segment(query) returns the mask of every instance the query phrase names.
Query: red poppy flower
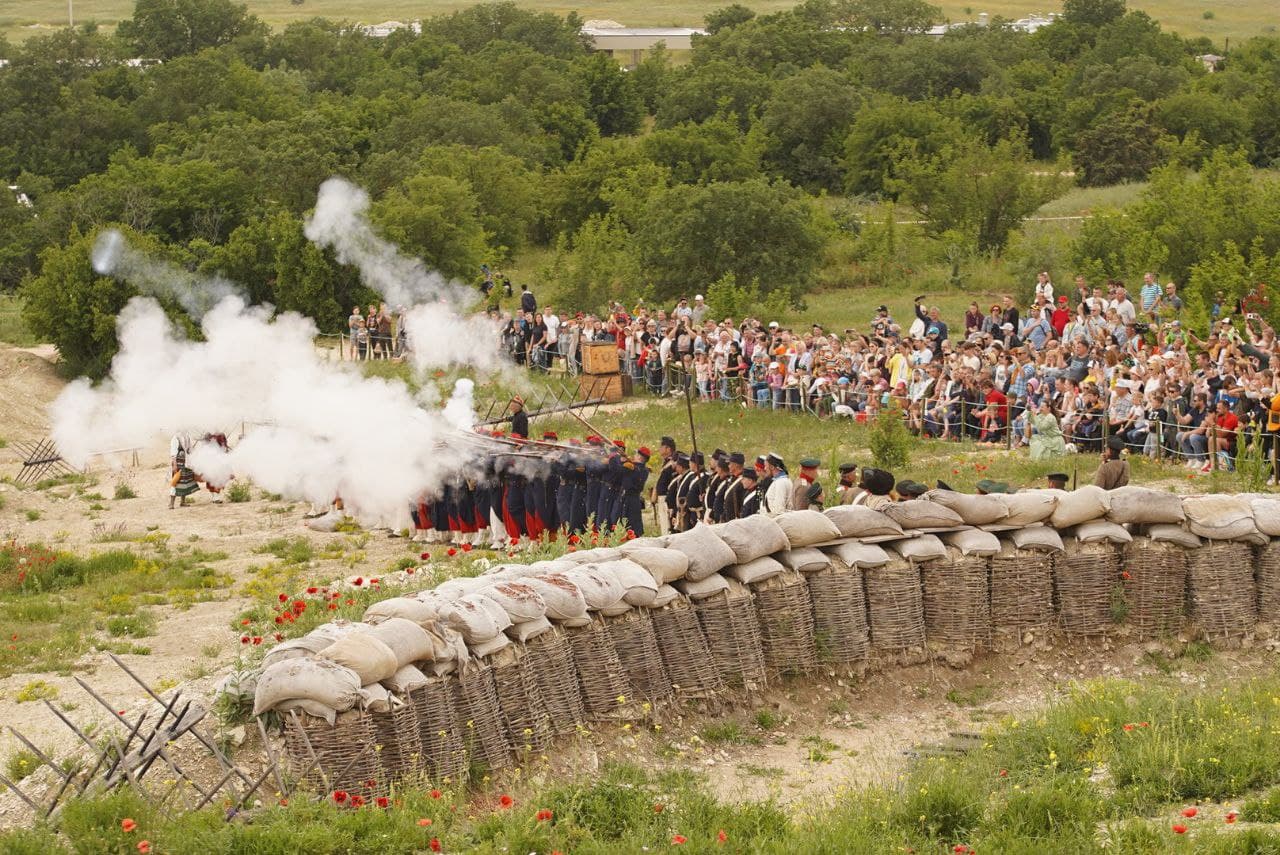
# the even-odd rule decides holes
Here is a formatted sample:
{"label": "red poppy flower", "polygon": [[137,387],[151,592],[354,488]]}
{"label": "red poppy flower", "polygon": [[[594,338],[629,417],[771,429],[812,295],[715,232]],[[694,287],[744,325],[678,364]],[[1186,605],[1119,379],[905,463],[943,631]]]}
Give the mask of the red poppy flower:
{"label": "red poppy flower", "polygon": [[288,595],[284,593],[279,593],[278,598],[279,602],[283,603],[288,600]]}
{"label": "red poppy flower", "polygon": [[1143,727],[1141,728],[1149,727],[1149,723],[1145,721],[1138,723],[1138,727]]}
{"label": "red poppy flower", "polygon": [[432,838],[429,845],[431,850],[438,853],[442,851],[442,846],[440,840],[437,838]]}
{"label": "red poppy flower", "polygon": [[1002,778],[1008,778],[1008,773],[1007,769],[1000,769],[998,775]]}
{"label": "red poppy flower", "polygon": [[568,541],[571,544],[576,544],[580,542],[581,538],[577,534],[573,534],[569,536]]}
{"label": "red poppy flower", "polygon": [[354,599],[349,598],[344,601],[347,606],[351,606],[355,604],[355,603]]}
{"label": "red poppy flower", "polygon": [[1134,725],[1129,723],[1123,724],[1123,730],[1127,732],[1134,730]]}
{"label": "red poppy flower", "polygon": [[1198,809],[1194,807],[1190,807],[1183,809],[1182,816],[1189,818],[1195,817],[1198,813]]}
{"label": "red poppy flower", "polygon": [[[241,626],[248,625],[251,623],[250,619],[246,618],[241,621]],[[16,637],[16,633],[13,637],[14,640],[16,640],[17,636]]]}
{"label": "red poppy flower", "polygon": [[1121,578],[1124,580],[1129,580],[1132,578],[1130,573],[1127,571],[1123,571],[1121,574]]}
{"label": "red poppy flower", "polygon": [[520,541],[519,535],[511,538],[510,542],[512,546],[519,545]]}
{"label": "red poppy flower", "polygon": [[363,577],[357,577],[353,582],[354,585],[358,587],[363,585]]}
{"label": "red poppy flower", "polygon": [[261,644],[263,639],[259,636],[254,636],[252,639],[252,644],[256,646]]}
{"label": "red poppy flower", "polygon": [[240,642],[246,645],[250,643],[250,637],[246,635],[241,637]]}
{"label": "red poppy flower", "polygon": [[121,822],[122,831],[126,833],[131,833],[136,829],[137,825],[133,819],[129,818],[125,818]]}
{"label": "red poppy flower", "polygon": [[630,529],[627,529],[625,535],[625,539],[630,540],[635,539],[636,535],[634,531]]}
{"label": "red poppy flower", "polygon": [[284,617],[277,615],[274,619],[274,623],[281,626],[284,622]]}
{"label": "red poppy flower", "polygon": [[1233,824],[1236,822],[1238,815],[1236,811],[1231,811],[1226,814],[1225,818],[1225,822],[1229,824]]}
{"label": "red poppy flower", "polygon": [[717,842],[721,844],[726,843],[728,838],[726,832],[722,829],[717,832]]}
{"label": "red poppy flower", "polygon": [[423,817],[418,819],[417,824],[421,827],[427,827],[433,824],[433,819]]}
{"label": "red poppy flower", "polygon": [[333,800],[337,803],[342,804],[348,799],[348,793],[341,790],[337,790],[332,795]]}
{"label": "red poppy flower", "polygon": [[306,589],[306,594],[316,594],[318,590],[316,587],[312,586]]}
{"label": "red poppy flower", "polygon": [[504,809],[510,808],[514,803],[514,801],[510,795],[506,794],[502,794],[499,799],[499,804]]}
{"label": "red poppy flower", "polygon": [[337,604],[332,602],[328,604],[328,610],[336,610],[337,608]]}
{"label": "red poppy flower", "polygon": [[411,567],[407,567],[409,568],[405,568],[406,573],[411,575],[415,573],[415,568]]}
{"label": "red poppy flower", "polygon": [[372,779],[367,779],[365,783],[366,787],[371,789],[376,787],[376,780]]}
{"label": "red poppy flower", "polygon": [[447,556],[452,557],[457,554],[457,550],[451,546],[447,551]]}
{"label": "red poppy flower", "polygon": [[956,844],[953,848],[953,852],[958,853],[958,855],[966,855],[972,851],[967,845],[961,844]]}
{"label": "red poppy flower", "polygon": [[442,795],[441,791],[437,789],[430,790],[430,797],[434,799],[441,799]]}
{"label": "red poppy flower", "polygon": [[380,583],[380,580],[377,578],[373,578],[368,581],[372,585],[376,585]]}
{"label": "red poppy flower", "polygon": [[361,807],[365,805],[365,800],[362,796],[358,795],[353,795],[351,798],[351,803],[353,807],[357,808]]}
{"label": "red poppy flower", "polygon": [[389,799],[386,797],[378,797],[375,801],[377,807],[382,808],[387,808],[389,805]]}
{"label": "red poppy flower", "polygon": [[553,812],[548,809],[542,809],[537,812],[535,817],[538,822],[550,821],[553,817]]}
{"label": "red poppy flower", "polygon": [[283,807],[287,807],[290,801],[286,798],[281,798],[279,801],[279,805]]}
{"label": "red poppy flower", "polygon": [[1188,829],[1185,825],[1179,824],[1174,824],[1171,829],[1177,834],[1185,834]]}
{"label": "red poppy flower", "polygon": [[468,543],[463,543],[460,549],[465,553],[471,551],[472,545]]}
{"label": "red poppy flower", "polygon": [[282,633],[276,632],[273,637],[278,642],[282,641],[284,637]]}
{"label": "red poppy flower", "polygon": [[664,805],[660,803],[656,803],[653,807],[654,814],[661,814],[664,810]]}
{"label": "red poppy flower", "polygon": [[146,855],[151,852],[152,847],[150,841],[146,839],[139,841],[136,847],[139,853]]}
{"label": "red poppy flower", "polygon": [[687,842],[687,838],[679,834],[677,834],[672,837],[671,841],[673,845],[682,845]]}
{"label": "red poppy flower", "polygon": [[294,612],[299,614],[306,610],[307,604],[304,600],[299,599],[294,601],[292,607]]}
{"label": "red poppy flower", "polygon": [[577,551],[577,547],[575,546],[570,546],[567,548],[567,552],[572,553]]}
{"label": "red poppy flower", "polygon": [[430,559],[430,552],[424,552],[420,554],[420,560],[426,561]]}

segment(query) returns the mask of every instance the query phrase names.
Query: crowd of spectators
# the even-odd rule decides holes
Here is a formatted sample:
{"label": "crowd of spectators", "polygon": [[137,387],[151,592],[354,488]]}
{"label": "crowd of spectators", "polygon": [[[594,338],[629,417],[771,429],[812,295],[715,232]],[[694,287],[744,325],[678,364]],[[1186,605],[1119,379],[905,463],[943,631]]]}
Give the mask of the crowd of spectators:
{"label": "crowd of spectators", "polygon": [[914,434],[945,440],[964,439],[1013,447],[1029,446],[1034,459],[1074,451],[1100,451],[1111,437],[1120,437],[1130,453],[1177,460],[1196,472],[1233,466],[1241,441],[1252,442],[1255,430],[1273,444],[1280,433],[1280,385],[1272,367],[1278,348],[1275,331],[1260,314],[1269,307],[1266,285],[1258,285],[1237,301],[1216,293],[1203,337],[1190,327],[1178,288],[1148,273],[1134,295],[1118,280],[1091,286],[1079,275],[1068,289],[1056,288],[1047,272],[1038,275],[1030,300],[1020,305],[1008,294],[987,305],[971,302],[961,318],[949,318],[917,297],[912,318],[897,319],[880,305],[865,329],[829,330],[817,323],[803,328],[717,315],[700,294],[666,309],[612,303],[604,314],[559,313],[523,288],[518,311],[499,313],[504,344],[516,362],[536,371],[579,371],[582,342],[613,341],[634,388],[657,395],[678,394],[754,408],[808,412],[820,417],[866,420],[893,406]]}

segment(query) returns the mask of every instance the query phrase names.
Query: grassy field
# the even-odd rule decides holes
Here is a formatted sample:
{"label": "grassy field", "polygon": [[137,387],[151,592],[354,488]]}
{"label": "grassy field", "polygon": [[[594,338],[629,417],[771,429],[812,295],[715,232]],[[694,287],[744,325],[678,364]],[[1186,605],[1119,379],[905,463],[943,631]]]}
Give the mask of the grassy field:
{"label": "grassy field", "polygon": [[[1118,680],[1081,685],[1059,702],[1026,718],[1002,720],[969,754],[915,760],[895,788],[848,789],[791,815],[773,802],[724,803],[711,796],[698,773],[612,764],[591,778],[552,784],[523,774],[468,791],[428,790],[429,783],[394,792],[379,804],[354,805],[348,793],[319,793],[313,800],[297,795],[281,806],[269,803],[230,823],[219,806],[177,818],[161,814],[131,791],[70,804],[51,825],[0,835],[0,851],[12,853],[105,852],[209,853],[479,852],[598,853],[657,851],[789,853],[993,852],[1056,853],[1276,852],[1280,840],[1280,680],[1273,676],[1219,686],[1187,687],[1177,675],[1138,684]],[[727,714],[744,734],[760,732],[748,709]]]}
{"label": "grassy field", "polygon": [[21,314],[21,303],[18,298],[8,295],[0,295],[0,342],[22,347],[27,347],[37,344],[39,340],[29,331]]}
{"label": "grassy field", "polygon": [[[1168,28],[1189,36],[1208,36],[1220,45],[1226,37],[1236,41],[1277,29],[1273,4],[1267,0],[1138,0],[1129,6],[1144,10]],[[389,20],[409,21],[474,5],[462,0],[435,0],[425,3],[402,0],[246,0],[250,9],[275,27],[317,16],[373,23]],[[613,19],[629,25],[678,26],[701,26],[705,13],[728,3],[663,0],[656,2],[572,4],[557,0],[521,0],[521,6],[563,14],[575,10],[586,19]],[[62,0],[0,0],[0,32],[15,41],[67,22],[68,4]],[[950,21],[973,20],[981,12],[1015,19],[1034,13],[1046,14],[1060,9],[1060,3],[1028,3],[1024,0],[1000,0],[979,4],[946,0],[939,4]],[[76,22],[94,20],[110,27],[132,14],[133,0],[72,0]],[[745,4],[761,13],[789,8],[794,3],[766,0]]]}

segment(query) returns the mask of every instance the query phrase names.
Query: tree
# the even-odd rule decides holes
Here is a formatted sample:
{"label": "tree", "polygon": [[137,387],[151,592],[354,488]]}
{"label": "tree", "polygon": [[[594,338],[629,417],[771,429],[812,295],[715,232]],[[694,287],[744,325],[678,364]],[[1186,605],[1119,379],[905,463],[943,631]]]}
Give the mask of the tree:
{"label": "tree", "polygon": [[940,19],[942,14],[939,8],[922,0],[834,0],[835,23],[854,29],[867,29],[878,33],[893,35],[900,41],[910,34],[922,33]]}
{"label": "tree", "polygon": [[1193,133],[1206,151],[1220,147],[1250,149],[1250,119],[1243,105],[1206,92],[1183,91],[1160,100],[1154,106],[1154,115],[1159,124],[1180,140],[1185,140]]}
{"label": "tree", "polygon": [[639,64],[629,73],[645,110],[651,115],[655,113],[660,97],[666,90],[671,78],[671,57],[664,43],[661,42],[646,54]]}
{"label": "tree", "polygon": [[716,117],[699,124],[683,123],[672,128],[653,131],[642,139],[641,147],[646,157],[670,170],[671,180],[676,183],[743,180],[760,176],[761,145],[756,131],[744,134],[733,121],[722,117]]}
{"label": "tree", "polygon": [[628,230],[614,213],[590,216],[570,239],[562,234],[557,242],[555,255],[547,269],[541,271],[543,278],[553,283],[556,303],[578,308],[606,306],[610,300],[621,299],[634,292],[639,282]]}
{"label": "tree", "polygon": [[424,23],[424,35],[438,35],[459,46],[465,54],[477,52],[492,41],[502,41],[519,43],[545,54],[568,59],[586,52],[587,44],[581,32],[582,21],[574,13],[562,18],[553,14],[522,9],[513,2],[498,2],[475,5],[449,15],[434,16]]}
{"label": "tree", "polygon": [[639,128],[644,112],[644,107],[634,82],[609,54],[602,52],[595,52],[577,62],[577,76],[579,85],[586,96],[588,114],[598,127],[602,135],[609,136],[635,133]]}
{"label": "tree", "polygon": [[756,17],[754,11],[738,3],[734,3],[728,6],[717,9],[707,14],[704,19],[706,32],[712,35],[746,22]]}
{"label": "tree", "polygon": [[710,284],[730,272],[741,282],[759,281],[766,292],[781,291],[790,296],[800,294],[811,282],[825,242],[825,232],[813,203],[795,188],[755,178],[745,182],[717,182],[699,186],[679,185],[652,194],[635,232],[636,257],[659,297],[665,299]]}
{"label": "tree", "polygon": [[858,112],[844,141],[844,161],[846,187],[852,193],[881,194],[896,197],[901,190],[901,181],[907,164],[936,155],[959,139],[963,132],[959,122],[942,115],[932,104],[925,102],[911,102],[895,98],[880,98]]}
{"label": "tree", "polygon": [[460,279],[470,277],[489,256],[486,238],[478,216],[474,194],[466,182],[439,175],[419,174],[410,178],[372,206],[371,216],[387,239],[397,244],[404,252],[422,258],[426,265],[450,278]]}
{"label": "tree", "polygon": [[842,75],[819,65],[799,72],[780,82],[765,106],[759,123],[766,138],[765,160],[778,174],[797,185],[813,189],[839,190],[843,183],[843,172],[840,163],[844,142],[860,102],[857,92]]}
{"label": "tree", "polygon": [[1161,129],[1150,120],[1150,109],[1136,102],[1127,110],[1118,114],[1108,114],[1100,118],[1089,128],[1076,137],[1072,157],[1080,186],[1100,186],[1145,179],[1150,171],[1161,162]]}
{"label": "tree", "polygon": [[908,166],[906,197],[928,221],[928,230],[934,233],[957,232],[975,251],[999,253],[1005,246],[1011,233],[1020,226],[1023,219],[1052,197],[1056,182],[1032,175],[1026,146],[1020,141],[1003,140],[991,147],[971,138],[966,138],[925,161]]}
{"label": "tree", "polygon": [[198,52],[206,48],[230,45],[236,42],[264,41],[268,31],[266,26],[255,16],[249,14],[246,5],[226,0],[136,0],[133,17],[120,22],[116,35],[131,44],[139,56],[152,59],[168,59]]}
{"label": "tree", "polygon": [[1069,24],[1102,27],[1122,18],[1126,12],[1126,0],[1063,0],[1062,20]]}
{"label": "tree", "polygon": [[658,127],[671,127],[685,121],[702,121],[715,115],[734,115],[744,131],[751,122],[753,113],[769,98],[773,84],[765,75],[738,64],[719,60],[714,60],[681,69],[674,74],[672,84],[659,106],[656,117]]}

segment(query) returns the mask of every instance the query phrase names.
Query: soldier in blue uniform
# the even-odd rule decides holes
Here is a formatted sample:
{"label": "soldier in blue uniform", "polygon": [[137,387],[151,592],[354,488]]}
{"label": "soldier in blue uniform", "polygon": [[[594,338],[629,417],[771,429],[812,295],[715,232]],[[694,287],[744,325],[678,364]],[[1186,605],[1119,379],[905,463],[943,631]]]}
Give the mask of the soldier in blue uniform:
{"label": "soldier in blue uniform", "polygon": [[647,466],[650,456],[649,448],[641,447],[636,451],[631,460],[624,465],[624,474],[620,489],[622,505],[621,520],[626,530],[631,532],[637,537],[644,536],[643,511],[643,490],[649,475]]}
{"label": "soldier in blue uniform", "polygon": [[744,496],[741,508],[741,517],[745,518],[760,512],[763,497],[760,489],[758,472],[754,468],[745,469],[740,477]]}

